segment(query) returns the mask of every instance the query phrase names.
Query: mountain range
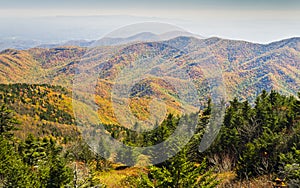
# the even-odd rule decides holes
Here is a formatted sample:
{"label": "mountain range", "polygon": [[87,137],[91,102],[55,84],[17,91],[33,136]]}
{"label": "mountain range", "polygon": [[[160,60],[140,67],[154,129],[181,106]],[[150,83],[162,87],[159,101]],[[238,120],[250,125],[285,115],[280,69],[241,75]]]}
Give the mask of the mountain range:
{"label": "mountain range", "polygon": [[[208,90],[213,88],[214,76],[221,80],[226,92],[226,99],[231,99],[238,95],[240,100],[247,99],[253,102],[255,97],[263,90],[276,90],[287,95],[296,95],[300,90],[300,38],[291,38],[267,44],[259,44],[243,41],[230,40],[213,37],[207,39],[177,32],[158,35],[150,33],[142,33],[126,38],[104,38],[96,42],[80,41],[72,41],[63,45],[38,47],[25,50],[7,49],[0,52],[0,82],[4,84],[15,83],[39,84],[43,83],[62,86],[72,91],[74,81],[78,76],[86,78],[90,75],[97,74],[97,82],[95,88],[95,101],[98,107],[98,114],[102,122],[118,124],[118,120],[114,113],[111,98],[117,79],[128,66],[138,67],[135,71],[143,71],[145,67],[150,66],[149,70],[142,72],[145,76],[138,80],[131,88],[129,95],[130,100],[129,107],[136,118],[146,121],[150,116],[152,98],[159,98],[165,102],[167,111],[177,114],[181,113],[182,109],[188,109],[192,111],[200,107],[191,103],[184,103],[178,95],[176,89],[167,82],[176,82],[178,86],[186,84],[186,80],[177,75],[184,71],[195,84],[200,96],[206,95]],[[123,80],[135,77],[134,72],[127,71]],[[87,79],[80,84],[79,88],[89,84],[91,80]],[[152,66],[149,65],[154,59],[160,61]],[[124,102],[125,98],[119,97],[118,102]],[[205,73],[205,66],[212,72]],[[218,74],[210,77],[209,74]],[[88,91],[83,89],[82,93]]]}
{"label": "mountain range", "polygon": [[102,46],[106,46],[117,45],[135,42],[158,41],[167,40],[181,36],[187,36],[199,38],[203,38],[202,36],[194,34],[189,32],[178,30],[172,30],[164,33],[157,34],[150,32],[141,32],[134,35],[128,37],[120,36],[106,36],[98,40],[72,40],[50,43],[46,43],[41,41],[35,40],[25,40],[16,38],[12,38],[4,39],[0,41],[0,50],[4,50],[10,48],[24,50],[36,47],[39,48],[53,48],[63,46],[77,46],[81,47]]}

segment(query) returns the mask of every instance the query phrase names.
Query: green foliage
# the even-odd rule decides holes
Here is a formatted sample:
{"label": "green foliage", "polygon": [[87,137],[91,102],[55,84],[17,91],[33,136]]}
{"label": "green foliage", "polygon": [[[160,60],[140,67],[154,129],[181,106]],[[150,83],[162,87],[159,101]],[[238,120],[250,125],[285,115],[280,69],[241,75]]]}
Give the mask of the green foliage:
{"label": "green foliage", "polygon": [[122,148],[117,151],[117,157],[116,161],[126,163],[126,165],[130,166],[134,166],[135,165],[137,161],[137,157],[138,157],[135,151],[131,149],[126,148]]}
{"label": "green foliage", "polygon": [[[29,135],[25,141],[19,141],[15,138],[0,137],[0,177],[0,186],[9,187],[61,187],[70,183],[72,179],[71,169],[67,167],[65,159],[61,157],[62,148],[58,147],[53,139],[46,139],[41,140],[30,135]],[[5,115],[6,116],[0,116],[0,122],[3,122],[7,125],[11,125],[9,128],[4,128],[0,135],[7,135],[7,133],[13,129],[13,127],[10,123],[16,122],[16,118],[10,115],[10,111],[6,108],[1,108]]]}
{"label": "green foliage", "polygon": [[[216,140],[212,146],[205,154],[212,162],[218,166],[222,166],[225,161],[230,168],[229,170],[235,170],[239,178],[247,178],[274,173],[278,173],[281,166],[279,158],[280,155],[288,153],[295,144],[299,143],[299,124],[300,116],[299,100],[292,96],[286,96],[280,95],[278,92],[272,91],[268,93],[264,91],[256,99],[254,106],[250,106],[248,102],[240,102],[236,99],[230,102],[230,106],[226,110],[223,126]],[[217,161],[214,159],[220,159]]]}
{"label": "green foliage", "polygon": [[52,139],[45,139],[41,140],[37,138],[35,138],[31,135],[29,135],[23,144],[21,143],[18,150],[23,160],[27,165],[32,167],[36,169],[36,170],[40,176],[39,177],[40,182],[47,187],[60,187],[69,183],[72,178],[72,174],[71,169],[67,166],[66,161],[61,155],[62,147],[56,145],[55,141]]}
{"label": "green foliage", "polygon": [[39,119],[66,124],[71,124],[74,122],[74,118],[72,114],[65,101],[63,96],[71,97],[71,93],[63,87],[57,86],[53,86],[45,84],[39,85],[35,84],[29,85],[31,84],[0,84],[0,102],[4,103],[8,106],[13,109],[20,114],[23,115],[27,114],[33,117],[36,115],[41,118]]}
{"label": "green foliage", "polygon": [[[196,133],[185,148],[185,155],[177,158],[171,159],[177,163],[172,163],[171,160],[150,168],[149,176],[142,176],[142,182],[146,185],[152,187],[158,186],[157,182],[166,187],[176,184],[175,182],[185,181],[185,176],[178,175],[178,179],[173,175],[178,173],[178,169],[186,171],[194,171],[189,169],[189,163],[196,162],[201,163],[205,157],[208,159],[208,167],[215,166],[219,172],[223,170],[234,170],[240,179],[247,179],[258,176],[272,174],[278,174],[281,168],[289,168],[292,164],[285,164],[280,160],[280,156],[287,156],[296,143],[299,148],[300,132],[300,102],[294,96],[285,96],[273,91],[269,93],[264,91],[256,99],[255,104],[251,105],[248,101],[240,102],[236,99],[232,100],[226,110],[222,128],[217,138],[211,147],[203,153],[199,153],[199,145],[204,129],[209,122],[212,106],[211,101],[208,101],[207,107],[201,111]],[[148,132],[144,135],[122,128],[111,126],[108,129],[112,136],[122,141],[126,144],[137,146],[145,146],[159,143],[165,140],[177,127],[179,121],[190,121],[195,118],[192,115],[188,116],[183,116],[179,118],[168,116],[165,121],[153,131]],[[145,154],[150,155],[154,160],[161,157],[161,151],[146,151]],[[188,161],[188,163],[179,162],[181,160]],[[189,182],[190,187],[194,182]],[[292,174],[298,171],[294,169]],[[189,177],[189,181],[194,178]],[[126,156],[132,156],[127,153]],[[188,166],[179,166],[183,164]],[[198,172],[198,175],[202,173]]]}
{"label": "green foliage", "polygon": [[300,185],[300,150],[293,146],[292,151],[291,151],[286,154],[281,154],[280,156],[280,160],[283,165],[283,169],[281,173],[282,176],[287,179],[288,183],[294,186],[295,187],[299,187]]}
{"label": "green foliage", "polygon": [[22,161],[21,157],[16,153],[15,149],[8,140],[5,139],[1,137],[0,138],[0,187],[30,187],[34,183],[37,181],[35,177],[31,176],[29,167],[25,164]]}
{"label": "green foliage", "polygon": [[12,110],[8,109],[6,105],[5,104],[1,104],[3,105],[0,105],[0,137],[3,137],[8,138],[12,136],[12,132],[10,131],[16,130],[16,125],[19,124],[19,121],[15,118]]}
{"label": "green foliage", "polygon": [[66,154],[65,152],[66,157],[72,159],[70,160],[82,161],[87,164],[88,164],[93,160],[95,159],[95,155],[91,150],[88,144],[86,143],[82,140],[78,140],[78,141],[68,148],[67,149]]}
{"label": "green foliage", "polygon": [[[157,124],[153,127],[157,127],[156,128],[150,131],[144,131],[140,134],[137,132],[122,126],[114,125],[104,125],[105,129],[110,132],[112,137],[119,140],[128,145],[140,146],[143,147],[155,145],[162,142],[168,138],[174,131],[178,125],[180,118],[176,117],[175,118],[172,114],[168,114],[167,118],[159,125]],[[138,123],[137,122],[134,126],[139,127]]]}
{"label": "green foliage", "polygon": [[[129,146],[136,146],[143,147],[155,145],[162,142],[172,151],[178,151],[177,144],[181,139],[167,140],[181,122],[187,126],[185,130],[189,131],[196,128],[196,132],[188,144],[177,155],[162,163],[148,168],[149,174],[143,174],[137,178],[128,179],[127,183],[142,187],[215,187],[218,183],[212,170],[219,172],[225,170],[235,171],[239,179],[246,179],[258,176],[276,174],[284,177],[292,185],[299,186],[300,166],[300,100],[291,96],[284,96],[274,90],[269,93],[264,91],[256,99],[254,105],[246,101],[241,102],[235,99],[229,103],[220,133],[211,147],[203,153],[199,152],[199,144],[211,116],[212,104],[209,100],[206,108],[198,114],[185,115],[178,117],[169,114],[164,121],[153,130],[140,133],[121,126],[113,125],[104,125],[109,135]],[[148,164],[162,157],[172,155],[166,152],[145,150],[139,157],[133,150],[118,150],[99,142],[99,148],[105,151],[112,151],[106,153],[105,158],[92,152],[89,146],[82,140],[65,146],[72,138],[67,136],[60,142],[65,148],[58,145],[57,140],[47,137],[43,139],[30,135],[23,141],[13,136],[14,131],[18,121],[14,116],[12,109],[20,115],[38,116],[44,122],[39,125],[45,135],[51,135],[55,137],[64,136],[62,131],[53,125],[53,123],[73,124],[73,117],[63,102],[66,96],[71,94],[59,87],[46,85],[35,85],[17,84],[15,85],[0,85],[0,102],[6,104],[0,106],[0,187],[58,187],[76,185],[72,180],[74,175],[69,167],[72,161],[83,162],[89,169],[89,175],[83,178],[83,185],[88,187],[99,185],[96,175],[98,171],[107,171],[111,169],[111,163],[105,159],[116,154],[116,161],[126,161],[128,165],[133,165],[144,160]],[[136,123],[135,128],[141,127]],[[197,128],[190,126],[197,124]]]}
{"label": "green foliage", "polygon": [[140,187],[172,187],[181,188],[188,187],[216,187],[220,181],[216,180],[216,175],[212,175],[212,170],[208,170],[207,167],[206,160],[203,160],[201,164],[197,164],[188,160],[187,154],[187,150],[183,148],[183,150],[169,160],[167,165],[163,165],[162,167],[154,166],[149,167],[149,172],[148,176],[142,174],[139,184]]}

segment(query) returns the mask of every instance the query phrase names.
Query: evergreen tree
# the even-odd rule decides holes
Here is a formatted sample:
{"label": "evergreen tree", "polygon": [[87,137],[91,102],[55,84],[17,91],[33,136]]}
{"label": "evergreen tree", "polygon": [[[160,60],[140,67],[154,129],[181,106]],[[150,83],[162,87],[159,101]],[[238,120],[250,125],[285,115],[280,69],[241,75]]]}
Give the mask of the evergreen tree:
{"label": "evergreen tree", "polygon": [[214,187],[219,183],[215,175],[212,175],[212,170],[208,170],[207,167],[206,160],[203,160],[201,164],[197,165],[197,164],[188,160],[187,153],[187,149],[183,149],[183,150],[179,152],[176,156],[172,157],[166,164],[161,167],[153,166],[149,167],[149,172],[148,176],[143,175],[140,180],[139,187],[168,187],[172,188],[199,187],[203,188]]}
{"label": "evergreen tree", "polygon": [[30,175],[30,172],[28,166],[23,163],[21,159],[15,151],[15,149],[9,142],[9,141],[1,137],[0,138],[0,187],[29,187],[33,185],[38,180],[34,178],[36,177]]}
{"label": "evergreen tree", "polygon": [[0,105],[0,136],[8,138],[12,136],[12,135],[11,131],[16,130],[16,125],[19,124],[18,120],[15,118],[12,110],[9,110],[5,104],[1,104],[3,105]]}

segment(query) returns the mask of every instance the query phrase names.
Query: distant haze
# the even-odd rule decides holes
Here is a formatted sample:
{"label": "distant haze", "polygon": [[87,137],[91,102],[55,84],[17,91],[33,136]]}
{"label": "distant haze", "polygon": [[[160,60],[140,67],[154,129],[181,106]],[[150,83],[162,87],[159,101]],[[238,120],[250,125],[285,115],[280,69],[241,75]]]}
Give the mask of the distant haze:
{"label": "distant haze", "polygon": [[123,37],[128,37],[141,33],[146,32],[150,32],[156,34],[161,34],[173,31],[184,31],[184,29],[177,27],[174,25],[168,24],[164,24],[157,22],[144,22],[146,23],[141,23],[133,24],[126,26],[120,28],[113,31],[104,37],[110,37],[114,38],[116,37],[120,37],[125,38]]}
{"label": "distant haze", "polygon": [[156,0],[151,1],[139,0],[131,0],[127,1],[115,0],[110,1],[96,0],[88,0],[84,1],[74,0],[60,0],[46,1],[30,0],[26,1],[16,0],[0,1],[0,40],[35,40],[44,43],[73,40],[87,39],[88,40],[96,40],[121,27],[132,24],[144,22],[159,22],[171,24],[190,32],[207,37],[217,36],[223,38],[235,39],[261,43],[267,43],[285,38],[300,36],[300,1],[294,0],[287,0],[283,1],[275,0],[255,0],[251,1],[225,0],[188,0],[184,1]]}

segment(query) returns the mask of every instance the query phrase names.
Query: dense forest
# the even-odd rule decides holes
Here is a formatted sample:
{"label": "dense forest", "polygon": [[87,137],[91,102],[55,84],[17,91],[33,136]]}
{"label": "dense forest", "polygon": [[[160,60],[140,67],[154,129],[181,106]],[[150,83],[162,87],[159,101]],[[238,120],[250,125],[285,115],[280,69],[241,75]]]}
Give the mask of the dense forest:
{"label": "dense forest", "polygon": [[[157,144],[167,139],[177,127],[180,121],[191,122],[198,116],[198,121],[195,128],[196,132],[186,146],[179,152],[164,162],[146,167],[137,167],[142,158],[150,164],[161,154],[154,151],[145,151],[144,156],[138,156],[134,152],[120,151],[110,153],[108,157],[115,156],[130,160],[133,167],[125,166],[105,159],[98,154],[91,151],[89,147],[81,137],[74,123],[74,118],[68,106],[64,101],[69,100],[70,94],[67,90],[61,87],[46,85],[32,85],[20,84],[6,85],[2,84],[0,90],[0,187],[180,187],[220,187],[255,186],[252,181],[262,177],[266,187],[271,186],[276,178],[282,179],[282,185],[300,187],[300,102],[299,97],[285,96],[275,91],[268,92],[264,91],[257,97],[254,104],[234,99],[227,106],[222,127],[217,138],[207,151],[199,152],[199,144],[210,119],[213,104],[208,99],[206,107],[197,114],[178,116],[168,114],[163,122],[158,125],[154,130],[140,133],[126,128],[121,125],[104,125],[108,134],[129,146],[148,146]],[[113,181],[119,181],[118,185],[111,186],[108,182],[106,176],[111,176],[125,169],[130,169],[126,175]],[[64,132],[58,129],[67,127],[68,136],[64,136]],[[223,175],[227,173],[235,174],[230,180]],[[31,132],[23,129],[31,124]],[[36,134],[34,127],[38,130],[45,130]],[[26,131],[26,136],[22,137],[21,131]],[[35,118],[24,118],[24,116],[30,116]],[[56,131],[54,135],[51,130]]]}

